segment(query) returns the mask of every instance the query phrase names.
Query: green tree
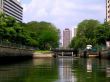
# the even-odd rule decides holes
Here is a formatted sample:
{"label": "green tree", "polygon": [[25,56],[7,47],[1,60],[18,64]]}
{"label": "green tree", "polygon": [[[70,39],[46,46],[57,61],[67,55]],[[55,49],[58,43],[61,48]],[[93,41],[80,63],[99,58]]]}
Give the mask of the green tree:
{"label": "green tree", "polygon": [[110,25],[109,24],[105,22],[106,23],[102,24],[98,21],[96,20],[91,20],[93,19],[89,20],[85,20],[78,24],[77,33],[76,37],[72,39],[74,40],[71,41],[70,47],[77,48],[85,48],[87,44],[88,45],[89,44],[95,46],[98,44],[99,45],[105,45],[106,40],[110,38]]}
{"label": "green tree", "polygon": [[34,21],[27,23],[21,23],[15,20],[13,17],[7,16],[4,14],[0,14],[0,40],[7,41],[11,43],[21,44],[24,45],[28,46],[32,46],[36,47],[40,49],[48,49],[58,47],[59,43],[59,31],[53,24],[46,22],[38,22]]}
{"label": "green tree", "polygon": [[53,24],[45,22],[39,22],[33,21],[31,22],[30,22],[25,25],[27,27],[24,27],[24,30],[29,32],[31,37],[33,37],[31,38],[37,41],[37,47],[40,49],[48,49],[58,47],[59,43],[59,31]]}

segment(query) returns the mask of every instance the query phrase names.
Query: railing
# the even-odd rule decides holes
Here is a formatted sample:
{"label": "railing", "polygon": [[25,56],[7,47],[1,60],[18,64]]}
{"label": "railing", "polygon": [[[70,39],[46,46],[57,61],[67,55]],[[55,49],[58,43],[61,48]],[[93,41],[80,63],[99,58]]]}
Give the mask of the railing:
{"label": "railing", "polygon": [[6,47],[15,48],[24,49],[35,50],[35,47],[28,46],[20,44],[15,43],[11,43],[7,41],[0,41],[0,46],[2,47]]}

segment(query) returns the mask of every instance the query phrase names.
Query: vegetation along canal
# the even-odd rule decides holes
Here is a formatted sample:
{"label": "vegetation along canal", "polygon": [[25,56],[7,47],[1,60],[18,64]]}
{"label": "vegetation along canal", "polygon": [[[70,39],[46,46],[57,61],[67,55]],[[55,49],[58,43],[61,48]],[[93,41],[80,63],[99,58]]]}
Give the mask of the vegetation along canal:
{"label": "vegetation along canal", "polygon": [[109,82],[110,80],[110,64],[109,60],[103,59],[102,60],[96,59],[92,59],[74,58],[67,58],[49,59],[44,59],[40,58],[42,59],[36,59],[20,62],[12,64],[2,65],[0,65],[0,82]]}

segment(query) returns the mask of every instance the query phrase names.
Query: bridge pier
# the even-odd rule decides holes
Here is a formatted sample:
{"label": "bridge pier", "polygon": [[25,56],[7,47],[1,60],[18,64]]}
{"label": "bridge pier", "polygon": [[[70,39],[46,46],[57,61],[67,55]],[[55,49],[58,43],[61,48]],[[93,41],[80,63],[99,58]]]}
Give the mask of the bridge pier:
{"label": "bridge pier", "polygon": [[62,58],[64,56],[64,52],[62,52]]}
{"label": "bridge pier", "polygon": [[74,54],[72,51],[72,56],[73,58]]}

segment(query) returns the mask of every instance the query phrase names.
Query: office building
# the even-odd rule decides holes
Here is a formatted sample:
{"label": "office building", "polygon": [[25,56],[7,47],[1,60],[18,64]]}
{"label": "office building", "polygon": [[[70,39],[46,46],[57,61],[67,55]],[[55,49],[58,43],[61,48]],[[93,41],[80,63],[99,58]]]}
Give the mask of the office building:
{"label": "office building", "polygon": [[68,48],[69,45],[71,40],[71,33],[70,29],[66,28],[63,32],[63,48]]}
{"label": "office building", "polygon": [[23,9],[21,5],[19,0],[0,0],[0,12],[2,12],[9,16],[11,16],[15,18],[16,20],[21,21],[22,21],[23,15],[22,17],[23,13]]}
{"label": "office building", "polygon": [[72,29],[72,38],[75,37],[76,37],[77,33],[77,28],[75,27],[73,28]]}
{"label": "office building", "polygon": [[106,0],[106,21],[110,21],[110,0]]}

